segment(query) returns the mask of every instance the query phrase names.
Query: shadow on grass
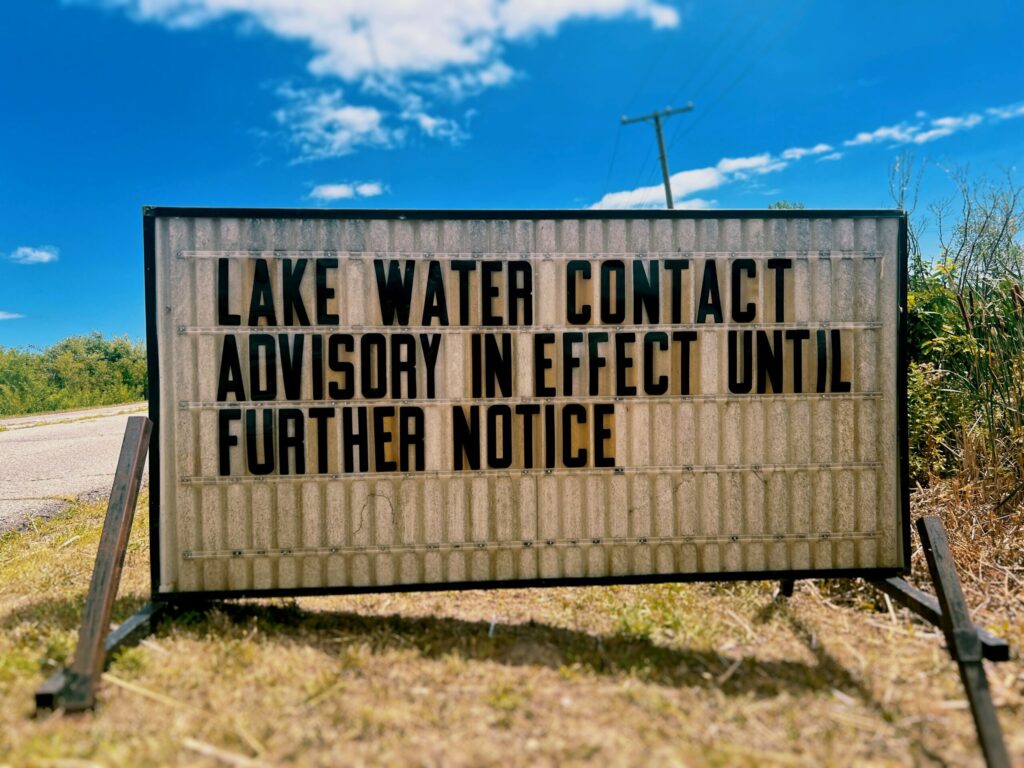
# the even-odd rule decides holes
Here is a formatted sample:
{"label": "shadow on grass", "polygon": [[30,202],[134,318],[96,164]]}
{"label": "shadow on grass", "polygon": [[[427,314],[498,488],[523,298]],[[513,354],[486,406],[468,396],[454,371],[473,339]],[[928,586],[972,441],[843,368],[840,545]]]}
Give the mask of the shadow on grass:
{"label": "shadow on grass", "polygon": [[[628,676],[664,686],[715,689],[729,696],[769,698],[784,694],[841,692],[856,699],[892,724],[902,717],[899,711],[878,703],[868,687],[833,657],[783,601],[771,601],[761,610],[756,622],[783,621],[814,657],[814,662],[760,659],[749,655],[736,659],[708,650],[665,647],[646,638],[623,634],[600,635],[534,622],[515,624],[479,622],[446,617],[409,617],[397,615],[368,615],[346,611],[307,611],[294,602],[212,602],[191,607],[174,607],[164,615],[156,632],[162,636],[190,636],[197,639],[258,638],[257,643],[301,644],[337,657],[353,646],[369,646],[374,653],[415,650],[422,658],[439,659],[455,655],[467,661],[483,661],[511,666],[555,669],[572,666],[586,673],[615,677]],[[4,632],[29,623],[42,635],[78,629],[81,618],[81,597],[58,600],[43,600],[21,607],[0,618],[0,627]],[[126,618],[146,602],[143,597],[125,596],[115,604],[115,622]]]}
{"label": "shadow on grass", "polygon": [[[37,634],[45,635],[76,630],[80,628],[85,601],[85,594],[58,599],[42,600],[23,605],[5,614],[0,615],[0,631],[7,633],[19,627],[30,625],[35,629]],[[127,595],[116,599],[112,612],[112,623],[117,624],[124,620],[137,611],[148,602],[145,596]]]}
{"label": "shadow on grass", "polygon": [[[753,656],[731,657],[712,651],[662,646],[645,637],[623,634],[598,635],[532,621],[520,624],[491,623],[444,617],[409,617],[397,615],[369,615],[344,611],[305,610],[295,602],[214,601],[189,607],[173,607],[160,622],[159,634],[185,634],[200,638],[249,635],[255,627],[263,642],[301,643],[333,655],[350,646],[368,644],[374,652],[415,649],[423,658],[435,659],[456,655],[466,660],[555,669],[574,666],[591,673],[610,676],[629,675],[651,682],[670,686],[716,688],[729,695],[775,696],[781,693],[839,690],[886,714],[866,686],[818,643],[809,629],[793,615],[784,601],[772,600],[762,608],[754,622],[783,621],[815,658],[815,663],[781,660],[763,660]],[[79,629],[85,596],[38,601],[20,607],[0,618],[0,630],[7,632],[24,625],[32,625],[39,637]],[[121,622],[146,603],[145,597],[131,595],[118,598],[113,611],[113,623]]]}
{"label": "shadow on grass", "polygon": [[[819,647],[808,645],[817,662],[765,660],[749,655],[738,659],[708,650],[666,647],[644,637],[622,634],[599,635],[535,622],[513,624],[470,621],[447,617],[409,617],[397,615],[368,615],[344,611],[309,611],[292,602],[275,603],[215,601],[193,607],[174,609],[157,630],[164,637],[174,634],[205,638],[258,637],[260,642],[308,645],[330,655],[340,655],[349,647],[367,645],[376,653],[413,650],[427,660],[456,656],[468,661],[483,661],[511,666],[558,669],[574,667],[587,673],[609,676],[628,676],[665,686],[716,689],[733,696],[773,697],[783,693],[839,690],[881,711],[867,687]],[[9,614],[0,624],[4,629],[25,621],[36,623],[56,620],[55,629],[76,628],[80,610],[72,610],[66,601],[41,601]],[[117,614],[122,618],[143,602],[135,597],[118,600]],[[806,640],[806,631],[790,623],[799,638]]]}
{"label": "shadow on grass", "polygon": [[844,680],[845,685],[832,687],[845,693],[853,695],[885,721],[893,725],[896,731],[931,761],[938,765],[944,765],[945,761],[925,745],[917,731],[899,723],[905,719],[903,713],[891,705],[886,705],[876,699],[868,687],[843,667],[839,661],[829,653],[825,645],[808,626],[791,611],[786,600],[775,599],[761,608],[755,618],[755,623],[759,625],[774,620],[782,621],[815,658],[817,668],[825,678]]}
{"label": "shadow on grass", "polygon": [[[255,627],[264,642],[303,643],[329,654],[337,654],[347,646],[367,644],[376,652],[415,649],[423,658],[435,659],[455,655],[469,661],[487,661],[506,665],[555,669],[573,666],[594,674],[613,676],[627,675],[668,686],[717,688],[729,695],[775,696],[783,692],[824,691],[834,688],[870,703],[870,695],[866,688],[830,656],[813,647],[818,664],[795,661],[765,661],[749,655],[736,660],[713,651],[666,647],[643,637],[624,634],[598,635],[535,622],[520,624],[493,624],[449,618],[368,615],[342,611],[306,611],[295,603],[276,604],[217,601],[174,611],[160,623],[160,634],[181,633],[197,637],[246,635]],[[84,598],[38,601],[18,608],[0,619],[0,626],[5,632],[29,623],[42,635],[75,630],[80,626]],[[113,621],[121,621],[144,604],[145,598],[130,596],[116,600]]]}

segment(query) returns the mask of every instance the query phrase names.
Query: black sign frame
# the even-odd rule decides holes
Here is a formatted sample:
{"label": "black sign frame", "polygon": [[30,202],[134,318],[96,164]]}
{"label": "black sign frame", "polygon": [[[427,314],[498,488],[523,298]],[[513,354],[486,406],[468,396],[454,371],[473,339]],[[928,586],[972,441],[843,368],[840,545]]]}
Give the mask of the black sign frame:
{"label": "black sign frame", "polygon": [[[908,348],[907,333],[908,217],[905,211],[890,209],[703,210],[699,211],[653,210],[457,210],[328,209],[144,206],[142,211],[145,279],[149,413],[153,425],[149,456],[149,517],[151,591],[154,602],[187,602],[258,597],[293,597],[398,592],[459,591],[463,590],[689,582],[740,581],[862,577],[874,581],[910,573],[911,538],[907,386]],[[155,221],[159,218],[326,219],[361,220],[614,220],[825,219],[896,219],[898,223],[897,258],[897,296],[898,302],[896,368],[897,424],[897,475],[901,520],[902,566],[846,569],[813,569],[557,578],[522,580],[468,581],[368,586],[322,587],[160,592],[160,466],[160,379],[157,326]]]}

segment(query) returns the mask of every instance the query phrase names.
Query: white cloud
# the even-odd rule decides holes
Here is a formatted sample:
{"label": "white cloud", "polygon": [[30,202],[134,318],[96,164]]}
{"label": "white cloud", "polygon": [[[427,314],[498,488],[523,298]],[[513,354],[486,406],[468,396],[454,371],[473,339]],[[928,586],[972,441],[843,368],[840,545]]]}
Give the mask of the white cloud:
{"label": "white cloud", "polygon": [[[893,143],[897,144],[912,143],[922,144],[972,128],[983,122],[983,117],[975,112],[961,116],[947,116],[933,119],[926,124],[922,123],[911,124],[904,122],[890,126],[883,126],[871,131],[858,133],[854,138],[844,141],[844,146],[856,146],[879,143]],[[918,117],[922,116],[923,112],[917,112]]]}
{"label": "white cloud", "polygon": [[325,200],[350,199],[356,196],[354,185],[345,183],[343,184],[328,184],[318,185],[310,192],[309,197],[314,199]]}
{"label": "white cloud", "polygon": [[5,311],[0,311],[0,321],[7,320],[11,320],[24,318],[25,316],[22,314]]}
{"label": "white cloud", "polygon": [[760,168],[768,166],[772,161],[770,153],[764,153],[755,156],[739,158],[724,158],[719,161],[715,167],[724,174],[740,171],[741,172],[747,170],[755,171]]}
{"label": "white cloud", "polygon": [[880,127],[870,132],[860,132],[852,139],[844,141],[844,146],[856,146],[887,141],[902,143],[911,141],[914,134],[921,126],[909,126],[904,123],[897,125]]}
{"label": "white cloud", "polygon": [[660,4],[654,3],[648,5],[647,15],[655,28],[662,29],[668,29],[677,27],[680,22],[680,17],[678,11],[674,8]]}
{"label": "white cloud", "polygon": [[313,199],[327,201],[343,199],[351,199],[359,197],[372,197],[381,195],[384,190],[383,185],[379,182],[348,182],[340,183],[323,184],[315,186],[308,196]]}
{"label": "white cloud", "polygon": [[1001,107],[994,107],[986,109],[986,114],[990,115],[995,121],[1000,121],[1020,117],[1024,117],[1024,103],[1014,105],[1010,105]]}
{"label": "white cloud", "polygon": [[624,15],[629,15],[648,21],[656,28],[675,28],[680,20],[678,12],[670,6],[646,0],[508,0],[504,2],[487,3],[496,9],[503,31],[511,38],[529,37],[541,33],[553,34],[564,21],[576,18],[599,18],[608,19]]}
{"label": "white cloud", "polygon": [[384,190],[383,185],[379,182],[365,182],[363,183],[358,183],[355,188],[357,194],[361,197],[369,197],[378,196],[382,194]]}
{"label": "white cloud", "polygon": [[[738,158],[722,158],[713,166],[679,172],[670,176],[675,208],[703,208],[715,203],[702,198],[689,198],[691,194],[716,188],[729,183],[783,170],[792,162],[800,161],[804,157],[816,156],[818,161],[836,161],[844,157],[844,151],[836,151],[832,145],[822,142],[809,147],[790,147],[777,156],[769,152]],[[904,122],[859,133],[854,138],[843,142],[845,147],[856,147],[880,143],[897,144],[915,143],[922,144],[974,128],[987,120],[981,113],[969,113],[964,115],[935,118],[925,123],[912,123]],[[634,189],[607,193],[591,208],[606,209],[643,208],[664,208],[664,187],[659,184]],[[985,109],[991,123],[1024,116],[1024,103]],[[919,120],[927,119],[927,113],[918,110],[915,117]],[[753,189],[758,183],[750,180],[748,188]]]}
{"label": "white cloud", "polygon": [[782,152],[781,157],[786,160],[798,160],[810,155],[816,155],[830,152],[834,149],[831,145],[824,143],[820,143],[808,148],[796,147],[787,149]]}
{"label": "white cloud", "polygon": [[[307,161],[346,154],[361,146],[392,146],[405,137],[402,122],[415,126],[426,136],[455,142],[465,135],[455,118],[438,114],[438,106],[422,102],[425,97],[448,104],[511,81],[516,74],[504,59],[506,47],[542,35],[554,35],[564,23],[581,20],[607,21],[622,18],[638,19],[656,29],[676,28],[681,22],[678,10],[659,0],[447,0],[431,3],[402,0],[142,0],[64,0],[122,9],[138,21],[156,22],[175,29],[193,29],[220,20],[236,21],[241,29],[259,28],[277,37],[305,45],[311,53],[306,67],[312,75],[329,80],[320,92],[302,90],[307,108],[297,108],[288,95],[283,96],[288,104],[277,113],[278,122],[296,130],[293,136]],[[341,92],[333,89],[332,79],[393,102],[398,112],[340,102]],[[391,128],[392,116],[400,125]]]}
{"label": "white cloud", "polygon": [[401,129],[393,130],[383,127],[383,114],[374,107],[348,105],[344,102],[341,90],[325,91],[314,89],[298,89],[286,84],[278,89],[278,95],[285,99],[285,104],[273,114],[278,124],[287,129],[299,151],[299,161],[316,160],[347,155],[360,146],[389,146],[402,139]]}
{"label": "white cloud", "polygon": [[59,256],[59,249],[53,246],[47,245],[33,247],[31,246],[23,246],[19,247],[8,256],[9,260],[21,264],[29,265],[50,263],[58,260]]}
{"label": "white cloud", "polygon": [[973,113],[962,117],[943,117],[931,121],[931,126],[928,130],[915,134],[913,141],[920,144],[950,135],[956,132],[972,128],[982,122],[982,116]]}
{"label": "white cloud", "polygon": [[[662,208],[665,200],[663,186],[659,184],[655,186],[648,186],[629,190],[607,193],[596,203],[590,206],[593,209],[621,209],[644,208]],[[673,188],[674,197],[678,195]]]}
{"label": "white cloud", "polygon": [[691,198],[682,200],[674,201],[674,206],[676,210],[705,210],[713,208],[718,201],[712,199],[698,198]]}
{"label": "white cloud", "polygon": [[447,122],[442,118],[437,118],[424,113],[417,113],[411,116],[419,125],[423,131],[429,135],[433,135],[444,128]]}
{"label": "white cloud", "polygon": [[[417,96],[422,98],[427,96],[440,102],[457,103],[478,95],[485,90],[506,85],[518,77],[518,73],[503,61],[498,60],[483,68],[461,69],[438,73],[427,78],[417,78],[414,86]],[[371,78],[364,83],[370,92],[381,92],[401,104],[407,99],[411,92],[406,83],[395,79]]]}
{"label": "white cloud", "polygon": [[[789,164],[779,160],[767,152],[754,156],[734,158],[723,158],[714,166],[683,171],[670,175],[674,206],[680,209],[697,209],[711,207],[715,201],[704,198],[690,198],[692,194],[714,189],[730,182],[747,179],[752,175],[758,175],[780,171]],[[608,193],[591,207],[597,209],[651,208],[664,208],[665,201],[663,184],[658,184],[630,190]]]}
{"label": "white cloud", "polygon": [[424,112],[407,111],[402,113],[401,117],[416,124],[424,134],[432,138],[443,138],[455,143],[461,141],[466,135],[458,122],[452,119],[431,115]]}

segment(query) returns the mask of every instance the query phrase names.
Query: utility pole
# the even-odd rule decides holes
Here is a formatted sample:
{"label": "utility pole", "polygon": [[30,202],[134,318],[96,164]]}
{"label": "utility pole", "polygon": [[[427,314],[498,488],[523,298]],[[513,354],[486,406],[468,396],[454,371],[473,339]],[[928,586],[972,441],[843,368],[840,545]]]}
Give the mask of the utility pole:
{"label": "utility pole", "polygon": [[653,120],[656,131],[659,148],[660,159],[667,205],[668,209],[673,209],[674,207],[661,122],[663,118],[693,110],[693,103],[691,102],[684,106],[677,108],[666,107],[663,111],[655,111],[647,115],[631,118],[624,116],[620,119],[622,125],[644,121]]}

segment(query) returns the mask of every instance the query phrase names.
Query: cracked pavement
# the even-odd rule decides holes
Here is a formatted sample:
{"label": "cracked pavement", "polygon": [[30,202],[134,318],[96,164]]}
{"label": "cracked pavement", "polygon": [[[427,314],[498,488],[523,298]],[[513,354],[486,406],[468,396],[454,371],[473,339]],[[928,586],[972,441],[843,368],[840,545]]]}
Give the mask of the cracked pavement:
{"label": "cracked pavement", "polygon": [[109,493],[128,415],[144,414],[145,402],[86,410],[0,419],[0,533],[24,525],[32,518],[57,514],[72,500],[104,497]]}

